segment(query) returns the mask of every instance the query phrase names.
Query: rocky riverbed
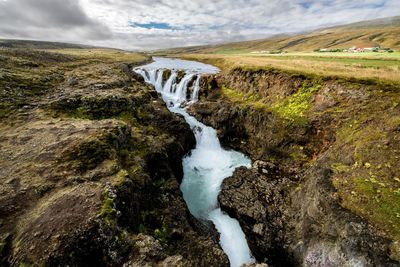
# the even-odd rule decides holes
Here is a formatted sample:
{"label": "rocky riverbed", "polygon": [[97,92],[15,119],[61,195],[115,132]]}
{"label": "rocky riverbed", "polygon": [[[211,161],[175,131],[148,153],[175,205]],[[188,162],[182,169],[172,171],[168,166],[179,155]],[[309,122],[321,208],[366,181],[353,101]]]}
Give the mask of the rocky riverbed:
{"label": "rocky riverbed", "polygon": [[[170,112],[153,87],[146,85],[142,77],[132,72],[132,67],[151,61],[146,55],[110,50],[92,50],[34,51],[18,49],[0,49],[0,150],[0,266],[66,266],[228,266],[229,262],[218,242],[219,235],[212,225],[200,222],[190,214],[179,188],[183,177],[182,158],[195,146],[195,136],[182,117]],[[400,112],[398,105],[400,98],[396,85],[328,77],[313,76],[276,70],[245,67],[224,69],[220,74],[202,78],[199,99],[188,111],[200,121],[215,128],[223,146],[243,152],[253,160],[252,169],[240,168],[224,181],[218,200],[222,210],[238,220],[254,256],[259,263],[275,266],[399,266],[400,258],[399,182]]]}
{"label": "rocky riverbed", "polygon": [[145,84],[142,78],[131,71],[132,67],[150,61],[148,57],[139,54],[119,52],[114,50],[42,52],[3,48],[0,52],[1,84],[0,193],[0,266],[7,266],[123,266],[228,266],[228,260],[218,244],[216,230],[200,223],[190,215],[178,186],[182,177],[182,158],[195,144],[193,133],[181,117],[170,113],[153,88]]}

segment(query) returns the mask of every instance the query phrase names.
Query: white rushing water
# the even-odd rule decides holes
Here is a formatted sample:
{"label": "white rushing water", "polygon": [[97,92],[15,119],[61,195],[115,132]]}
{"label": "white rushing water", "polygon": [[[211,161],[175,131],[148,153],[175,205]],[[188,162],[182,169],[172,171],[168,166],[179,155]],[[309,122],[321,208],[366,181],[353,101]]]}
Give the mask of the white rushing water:
{"label": "white rushing water", "polygon": [[[206,73],[215,73],[219,70],[213,66],[191,61],[163,58],[154,58],[154,62],[134,70],[143,76],[146,82],[152,84],[161,95],[171,111],[182,115],[193,131],[196,138],[196,146],[183,160],[184,177],[181,186],[184,198],[191,213],[197,218],[203,220],[211,220],[220,234],[220,244],[229,259],[231,267],[238,267],[245,263],[250,263],[254,262],[244,234],[237,220],[230,217],[219,209],[217,200],[223,180],[232,175],[236,168],[242,166],[251,167],[251,161],[241,153],[235,151],[222,149],[218,139],[216,130],[203,124],[187,113],[185,107],[197,101],[200,87],[200,75]],[[162,77],[166,69],[171,70],[171,74],[164,83]],[[185,70],[185,75],[177,84],[178,70]]]}

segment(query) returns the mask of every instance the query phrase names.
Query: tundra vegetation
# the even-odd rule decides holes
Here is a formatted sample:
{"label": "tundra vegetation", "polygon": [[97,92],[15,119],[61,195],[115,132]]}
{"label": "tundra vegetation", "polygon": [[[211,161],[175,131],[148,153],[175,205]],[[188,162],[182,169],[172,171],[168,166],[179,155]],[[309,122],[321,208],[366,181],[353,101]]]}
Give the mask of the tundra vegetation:
{"label": "tundra vegetation", "polygon": [[0,48],[0,129],[1,135],[0,174],[0,266],[62,266],[67,265],[74,266],[91,265],[102,266],[160,264],[203,265],[207,262],[217,265],[226,265],[228,260],[213,237],[214,232],[204,231],[204,226],[196,222],[189,213],[179,190],[179,182],[182,177],[181,158],[194,146],[194,136],[182,118],[172,115],[154,90],[132,71],[133,66],[151,61],[150,57],[144,54],[108,49],[70,47],[64,49],[60,43],[50,49],[40,49],[40,44],[34,43],[34,48]]}
{"label": "tundra vegetation", "polygon": [[[204,82],[201,101],[192,108],[192,112],[202,121],[218,129],[221,140],[226,145],[248,153],[253,160],[261,160],[276,165],[283,173],[280,187],[266,168],[266,179],[277,188],[273,193],[263,187],[264,180],[257,173],[248,182],[259,179],[259,187],[252,185],[250,191],[246,191],[246,180],[251,174],[240,171],[225,182],[220,199],[221,205],[244,224],[251,224],[245,231],[251,240],[256,226],[283,231],[289,234],[273,238],[286,242],[311,242],[312,233],[297,239],[292,237],[299,234],[290,230],[310,220],[320,221],[321,225],[316,224],[319,242],[324,242],[324,227],[336,228],[335,223],[326,218],[308,214],[297,222],[281,223],[291,219],[270,219],[264,222],[256,217],[257,203],[246,203],[255,208],[248,212],[243,211],[241,196],[260,195],[259,198],[273,198],[264,203],[267,213],[277,217],[289,214],[292,208],[294,222],[300,208],[307,214],[312,204],[306,200],[303,207],[293,199],[315,199],[333,207],[338,205],[350,214],[355,214],[368,223],[371,230],[370,236],[378,236],[388,240],[387,255],[384,249],[377,253],[387,259],[400,260],[400,181],[398,175],[400,168],[398,161],[400,148],[400,83],[399,60],[397,56],[377,58],[366,55],[340,56],[330,55],[322,57],[310,54],[288,54],[279,56],[239,54],[179,54],[183,58],[200,61],[216,65],[222,72]],[[274,257],[282,259],[282,253],[268,246],[264,236],[264,241],[250,241],[250,246],[257,257]],[[284,244],[283,249],[296,262],[306,262],[306,255],[301,261],[294,248]],[[343,211],[318,205],[322,216],[336,216]],[[316,192],[323,190],[325,181],[328,189],[324,194],[333,196],[330,202],[322,196],[316,197]],[[342,222],[347,225],[355,219],[341,215]],[[319,179],[318,169],[327,171],[328,177]],[[344,237],[337,237],[336,242],[346,242]],[[371,237],[361,242],[377,242]],[[342,262],[335,256],[331,256],[335,263]],[[272,208],[278,203],[286,208]],[[244,184],[240,190],[234,184]],[[280,199],[281,194],[285,196],[284,200]],[[258,250],[269,251],[264,254]]]}
{"label": "tundra vegetation", "polygon": [[[250,87],[246,88],[238,86],[240,82],[228,81],[234,89],[222,84],[220,89],[222,96],[244,107],[252,107],[267,113],[271,113],[278,117],[287,124],[308,128],[318,119],[324,116],[330,117],[336,140],[328,148],[334,152],[331,157],[337,156],[341,153],[348,153],[354,162],[345,164],[340,162],[332,163],[333,177],[333,185],[337,188],[345,206],[356,211],[383,226],[396,240],[400,240],[400,182],[397,174],[400,170],[398,162],[399,143],[400,109],[400,71],[387,80],[385,76],[373,79],[367,78],[361,73],[350,77],[332,72],[321,72],[331,75],[319,75],[319,73],[311,73],[309,69],[298,68],[292,72],[292,67],[280,69],[276,66],[267,64],[257,58],[215,56],[190,54],[182,57],[213,63],[223,69],[224,73],[245,73],[250,78],[265,74],[286,76],[294,80],[299,79],[298,83],[294,85],[298,88],[288,88],[289,92],[284,92],[285,96],[278,98],[270,93],[263,92],[263,88]],[[343,88],[343,92],[328,92],[333,83]],[[311,164],[316,160],[315,155],[308,153],[307,162],[303,163]],[[321,100],[327,107],[320,108]],[[324,62],[320,66],[321,70],[326,67]],[[337,94],[347,95],[345,98]]]}
{"label": "tundra vegetation", "polygon": [[[168,50],[156,53],[209,63],[220,68],[221,73],[202,78],[199,100],[189,110],[197,119],[215,128],[223,145],[244,152],[253,160],[253,168],[238,170],[223,183],[219,201],[221,208],[239,220],[254,255],[259,262],[285,266],[293,265],[323,266],[352,264],[356,261],[372,265],[397,266],[400,261],[400,58],[399,53],[313,53],[311,49],[330,46],[334,49],[357,42],[366,43],[373,41],[398,50],[398,27],[367,30],[361,25],[333,30],[330,35],[319,31],[306,36],[290,36],[218,46]],[[152,87],[145,84],[142,78],[131,71],[133,67],[151,61],[150,55],[117,50],[48,43],[45,48],[40,43],[5,42],[0,51],[0,167],[0,265],[95,265],[104,266],[129,265],[227,266],[228,261],[218,244],[214,229],[195,220],[189,213],[179,190],[182,174],[181,159],[196,144],[192,132],[182,118],[171,114]],[[251,53],[265,48],[275,53]],[[171,72],[164,71],[164,82]],[[185,74],[179,71],[178,80]]]}

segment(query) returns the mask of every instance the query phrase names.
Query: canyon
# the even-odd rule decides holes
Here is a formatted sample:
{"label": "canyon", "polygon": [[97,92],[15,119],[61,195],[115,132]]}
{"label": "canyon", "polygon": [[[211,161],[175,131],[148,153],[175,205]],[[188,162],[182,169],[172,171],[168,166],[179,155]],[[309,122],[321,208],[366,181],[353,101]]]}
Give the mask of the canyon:
{"label": "canyon", "polygon": [[108,51],[83,55],[43,51],[39,53],[19,50],[1,50],[0,66],[13,70],[1,78],[1,146],[0,251],[2,266],[94,266],[239,266],[242,262],[250,266],[399,266],[400,258],[397,178],[400,143],[399,96],[396,84],[367,82],[359,80],[312,75],[269,68],[226,66],[219,60],[206,62],[219,68],[181,60],[170,66],[164,62],[175,60],[151,58],[142,54],[133,54],[133,59]]}
{"label": "canyon", "polygon": [[[140,73],[146,81],[154,85],[169,107],[170,111],[182,115],[193,131],[196,138],[196,148],[183,158],[184,175],[181,186],[184,198],[192,214],[200,220],[213,222],[220,235],[220,243],[229,259],[231,267],[239,267],[243,264],[254,262],[248,247],[247,242],[238,222],[222,212],[216,203],[222,181],[227,177],[232,175],[234,170],[241,166],[251,167],[250,160],[243,155],[235,151],[229,151],[222,149],[215,130],[199,122],[186,112],[185,105],[194,104],[198,98],[201,75],[217,72],[216,68],[199,63],[174,59],[154,58],[155,62],[137,69],[136,72]],[[170,78],[169,76],[163,85],[163,74],[165,69],[171,71]],[[184,72],[183,76],[180,81],[176,80],[178,71]]]}

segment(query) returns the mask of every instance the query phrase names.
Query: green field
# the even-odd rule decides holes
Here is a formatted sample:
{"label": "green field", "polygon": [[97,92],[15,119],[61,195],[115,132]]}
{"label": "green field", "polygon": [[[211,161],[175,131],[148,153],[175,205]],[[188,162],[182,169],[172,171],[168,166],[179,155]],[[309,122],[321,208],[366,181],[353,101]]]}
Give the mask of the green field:
{"label": "green field", "polygon": [[336,76],[356,79],[371,80],[400,83],[400,52],[388,53],[301,53],[297,52],[293,53],[275,54],[236,53],[232,50],[223,54],[184,54],[179,56],[191,59],[205,61],[217,65],[223,69],[237,66],[259,68],[274,68],[324,76]]}
{"label": "green field", "polygon": [[285,60],[294,60],[299,59],[311,61],[332,62],[336,62],[344,64],[354,64],[366,67],[373,67],[378,68],[382,67],[395,66],[400,67],[400,51],[395,53],[360,53],[356,54],[348,53],[300,53],[274,54],[240,54],[243,55],[257,57],[270,57],[274,59]]}

